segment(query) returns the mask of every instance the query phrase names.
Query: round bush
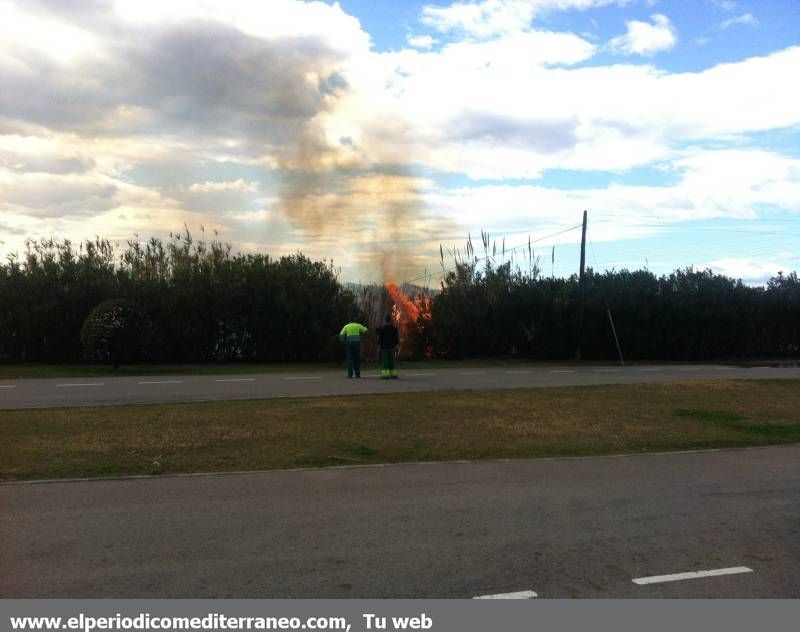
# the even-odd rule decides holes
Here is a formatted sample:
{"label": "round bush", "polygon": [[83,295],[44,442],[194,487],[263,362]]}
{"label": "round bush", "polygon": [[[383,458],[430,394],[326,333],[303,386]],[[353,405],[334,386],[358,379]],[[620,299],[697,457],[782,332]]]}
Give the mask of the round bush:
{"label": "round bush", "polygon": [[111,299],[98,304],[85,319],[81,332],[81,340],[86,358],[96,361],[110,361],[116,369],[125,360],[137,359],[144,354],[146,337],[148,333],[147,320],[145,313],[139,306],[127,299]]}

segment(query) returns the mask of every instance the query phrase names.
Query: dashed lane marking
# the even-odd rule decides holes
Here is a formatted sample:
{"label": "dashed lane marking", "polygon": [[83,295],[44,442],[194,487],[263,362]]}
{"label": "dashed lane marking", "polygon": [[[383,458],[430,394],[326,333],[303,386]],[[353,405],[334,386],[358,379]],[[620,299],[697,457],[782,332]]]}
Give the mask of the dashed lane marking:
{"label": "dashed lane marking", "polygon": [[521,591],[517,592],[496,594],[472,597],[474,599],[533,599],[538,597],[537,593],[528,589],[527,591]]}
{"label": "dashed lane marking", "polygon": [[511,371],[506,371],[506,374],[529,374],[532,372],[529,370],[515,370]]}
{"label": "dashed lane marking", "polygon": [[7,389],[11,389],[16,388],[16,385],[0,385],[0,388]]}
{"label": "dashed lane marking", "polygon": [[321,379],[322,376],[295,376],[293,377],[285,377],[282,379],[287,380],[304,380]]}
{"label": "dashed lane marking", "polygon": [[481,375],[487,373],[484,371],[469,371],[465,372],[459,372],[459,375]]}
{"label": "dashed lane marking", "polygon": [[435,376],[438,374],[436,373],[408,373],[405,375],[412,376]]}
{"label": "dashed lane marking", "polygon": [[56,387],[80,387],[99,386],[103,386],[105,383],[65,383],[63,384],[57,384]]}
{"label": "dashed lane marking", "polygon": [[255,381],[255,378],[233,378],[229,379],[216,379],[215,382],[238,382]]}
{"label": "dashed lane marking", "polygon": [[622,369],[594,369],[594,372],[618,372]]}
{"label": "dashed lane marking", "polygon": [[573,370],[551,370],[550,373],[575,373],[575,371]]}
{"label": "dashed lane marking", "polygon": [[163,381],[139,381],[138,383],[139,385],[162,384],[179,384],[184,382],[181,380],[167,380]]}
{"label": "dashed lane marking", "polygon": [[728,568],[679,573],[667,575],[644,577],[631,580],[636,584],[639,585],[668,582],[692,579],[753,572],[753,570],[747,567],[732,567]]}

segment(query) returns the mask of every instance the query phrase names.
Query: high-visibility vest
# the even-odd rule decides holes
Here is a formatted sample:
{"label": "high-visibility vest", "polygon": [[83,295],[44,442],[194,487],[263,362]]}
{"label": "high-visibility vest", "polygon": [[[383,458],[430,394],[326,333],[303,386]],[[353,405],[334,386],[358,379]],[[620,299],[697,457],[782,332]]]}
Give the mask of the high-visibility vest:
{"label": "high-visibility vest", "polygon": [[367,333],[368,329],[359,323],[351,322],[343,327],[340,333],[340,338],[348,342],[359,342],[362,333]]}

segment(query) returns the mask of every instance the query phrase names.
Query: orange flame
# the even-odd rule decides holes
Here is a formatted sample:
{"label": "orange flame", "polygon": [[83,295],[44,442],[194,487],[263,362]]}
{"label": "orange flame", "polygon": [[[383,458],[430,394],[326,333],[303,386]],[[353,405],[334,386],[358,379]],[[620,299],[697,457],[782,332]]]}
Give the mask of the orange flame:
{"label": "orange flame", "polygon": [[[426,296],[419,294],[410,297],[394,283],[388,281],[386,288],[393,304],[392,315],[400,334],[400,345],[397,354],[408,357],[413,354],[413,341],[419,338],[420,328],[420,318],[430,320],[431,316],[430,299]],[[433,352],[426,345],[424,352],[428,358]]]}

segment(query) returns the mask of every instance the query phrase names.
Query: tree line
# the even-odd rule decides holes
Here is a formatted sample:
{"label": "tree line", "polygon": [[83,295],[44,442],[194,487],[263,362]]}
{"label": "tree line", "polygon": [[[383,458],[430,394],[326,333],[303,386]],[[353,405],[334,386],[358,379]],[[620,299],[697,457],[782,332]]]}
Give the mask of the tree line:
{"label": "tree line", "polygon": [[275,258],[259,254],[232,254],[230,246],[215,240],[195,240],[188,231],[171,236],[167,242],[155,238],[143,243],[131,239],[120,253],[108,240],[98,239],[74,245],[68,241],[40,240],[29,242],[24,257],[11,256],[0,268],[0,359],[7,361],[35,361],[72,362],[88,358],[81,341],[81,331],[90,312],[105,300],[123,299],[138,306],[147,323],[145,334],[136,340],[137,349],[125,348],[127,359],[178,362],[241,361],[280,362],[328,360],[339,353],[331,338],[349,318],[359,316],[354,295],[342,287],[332,263],[312,261],[301,254]]}
{"label": "tree line", "polygon": [[[300,253],[278,258],[260,254],[232,254],[230,246],[216,240],[194,239],[188,230],[167,240],[129,241],[122,251],[100,238],[75,245],[66,240],[31,240],[23,256],[12,256],[0,266],[0,360],[64,362],[107,359],[120,350],[107,346],[101,354],[87,342],[102,339],[118,314],[137,319],[136,335],[121,344],[127,359],[163,362],[293,362],[338,360],[342,355],[336,334],[347,321],[357,319],[370,326],[387,309],[385,288],[359,292],[343,285],[332,263],[312,261]],[[408,328],[404,348],[416,355],[448,358],[513,357],[536,359],[571,359],[580,343],[583,358],[609,360],[618,356],[609,321],[610,311],[626,358],[648,360],[707,360],[727,358],[797,357],[800,353],[800,281],[795,273],[777,275],[761,288],[705,270],[685,269],[658,276],[647,270],[586,272],[582,328],[578,327],[581,301],[577,274],[567,278],[545,277],[533,263],[525,269],[473,260],[460,260],[445,276],[437,292],[426,292],[415,304],[426,308]],[[375,291],[383,297],[375,313]]]}
{"label": "tree line", "polygon": [[737,280],[705,270],[686,268],[660,277],[647,270],[598,272],[588,269],[585,276],[583,325],[579,327],[580,297],[578,276],[551,278],[511,269],[511,264],[498,265],[461,262],[447,274],[432,305],[432,313],[425,332],[436,354],[449,357],[514,356],[535,359],[565,359],[574,357],[579,343],[584,359],[616,359],[617,353],[608,312],[612,315],[624,356],[633,359],[688,361],[730,358],[787,358],[800,356],[800,281],[796,273],[779,274],[762,287],[748,286]]}

